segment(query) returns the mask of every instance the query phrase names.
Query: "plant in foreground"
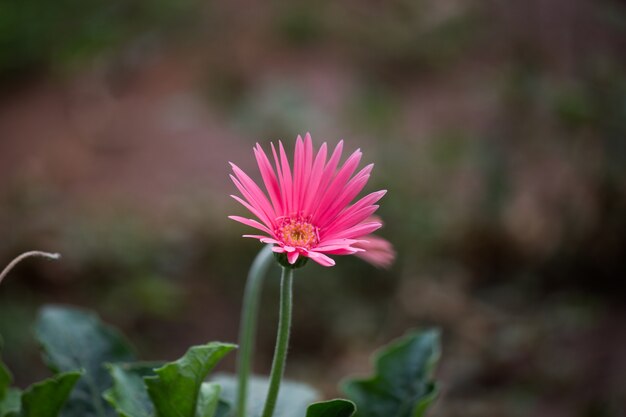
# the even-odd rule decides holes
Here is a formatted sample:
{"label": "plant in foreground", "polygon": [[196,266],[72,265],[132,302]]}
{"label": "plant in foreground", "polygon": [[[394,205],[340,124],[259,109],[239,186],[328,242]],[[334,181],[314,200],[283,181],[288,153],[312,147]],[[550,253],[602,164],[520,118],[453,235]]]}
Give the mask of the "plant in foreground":
{"label": "plant in foreground", "polygon": [[[235,220],[261,230],[266,235],[249,235],[267,244],[254,261],[246,284],[240,329],[240,347],[237,377],[224,374],[207,377],[219,360],[237,346],[219,341],[192,347],[178,360],[167,363],[137,362],[134,350],[120,333],[103,323],[92,313],[69,307],[49,306],[41,310],[36,327],[36,335],[42,348],[44,360],[56,375],[23,391],[10,387],[11,374],[0,361],[0,417],[200,417],[420,417],[437,394],[432,372],[439,356],[439,336],[436,330],[409,333],[380,352],[375,361],[375,373],[371,378],[347,380],[341,388],[348,398],[316,402],[317,392],[306,385],[282,380],[290,331],[293,270],[303,266],[309,258],[324,266],[334,266],[334,260],[329,256],[355,254],[377,266],[388,266],[395,255],[390,243],[370,234],[383,224],[380,220],[372,216],[384,191],[372,193],[351,204],[364,187],[372,169],[371,164],[354,175],[362,154],[357,150],[339,167],[343,144],[339,143],[329,158],[326,143],[314,155],[311,137],[297,140],[292,171],[281,142],[277,151],[272,145],[274,167],[258,144],[254,149],[267,195],[241,170],[233,164],[233,180],[243,197],[232,196],[252,212],[258,220],[231,216]],[[251,363],[262,284],[269,266],[276,257],[282,268],[280,310],[276,348],[269,379],[250,376]],[[57,257],[53,254],[33,252],[21,256],[0,274],[0,281],[19,260],[32,255]]]}
{"label": "plant in foreground", "polygon": [[[278,331],[267,396],[261,417],[271,417],[274,412],[285,364],[291,323],[293,274],[295,269],[305,265],[307,260],[311,259],[323,266],[332,267],[336,262],[327,255],[347,255],[366,252],[368,241],[365,237],[382,226],[382,222],[370,218],[379,206],[375,204],[385,195],[385,190],[374,192],[351,204],[366,185],[374,164],[369,164],[354,176],[362,155],[359,149],[352,153],[340,168],[339,164],[343,149],[343,142],[339,142],[329,158],[326,142],[315,154],[310,134],[303,139],[299,136],[296,141],[292,169],[282,143],[277,148],[271,143],[274,167],[259,144],[255,145],[254,152],[267,194],[244,172],[236,165],[231,163],[234,175],[230,176],[242,196],[231,196],[249,210],[257,219],[234,216],[230,218],[259,230],[266,235],[243,235],[271,245],[282,268],[280,305]],[[246,390],[248,369],[242,369],[240,360],[239,381],[238,417],[243,417],[246,411]],[[245,354],[249,354],[248,340],[240,340]],[[245,310],[254,307],[255,303],[245,303],[243,317],[250,317]],[[243,367],[249,366],[249,358],[243,358]],[[250,328],[251,324],[243,322],[242,328]]]}

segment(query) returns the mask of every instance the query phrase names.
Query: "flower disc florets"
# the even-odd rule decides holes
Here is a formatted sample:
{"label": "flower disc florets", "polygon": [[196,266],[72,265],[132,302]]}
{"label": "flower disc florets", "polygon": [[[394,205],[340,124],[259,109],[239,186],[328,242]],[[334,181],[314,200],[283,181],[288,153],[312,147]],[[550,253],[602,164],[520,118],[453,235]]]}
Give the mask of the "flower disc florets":
{"label": "flower disc florets", "polygon": [[307,219],[306,219],[299,216],[291,218],[284,218],[278,222],[279,226],[275,231],[275,235],[284,245],[308,250],[316,246],[319,242],[319,233],[318,228],[311,224]]}

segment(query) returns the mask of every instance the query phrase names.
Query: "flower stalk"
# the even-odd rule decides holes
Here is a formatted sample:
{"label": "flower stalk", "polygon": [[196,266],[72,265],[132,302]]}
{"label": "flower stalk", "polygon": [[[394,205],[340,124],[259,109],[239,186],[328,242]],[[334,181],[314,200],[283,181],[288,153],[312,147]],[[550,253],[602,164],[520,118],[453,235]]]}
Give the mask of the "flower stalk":
{"label": "flower stalk", "polygon": [[259,253],[254,260],[249,272],[244,292],[244,296],[241,314],[241,319],[239,333],[239,350],[237,358],[237,371],[238,379],[236,417],[246,417],[248,384],[250,374],[257,326],[257,320],[261,295],[261,290],[263,281],[269,267],[272,263],[274,257],[271,249],[271,245],[266,245]]}
{"label": "flower stalk", "polygon": [[277,338],[276,343],[270,377],[269,387],[262,417],[272,417],[276,404],[286,361],[290,332],[292,311],[292,300],[293,268],[283,267],[282,271],[279,319]]}

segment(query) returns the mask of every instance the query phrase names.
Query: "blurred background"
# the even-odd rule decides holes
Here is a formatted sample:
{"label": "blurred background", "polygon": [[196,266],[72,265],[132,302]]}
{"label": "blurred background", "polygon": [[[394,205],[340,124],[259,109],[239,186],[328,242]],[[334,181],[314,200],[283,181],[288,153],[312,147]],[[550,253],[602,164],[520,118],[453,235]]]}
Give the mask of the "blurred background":
{"label": "blurred background", "polygon": [[[257,3],[242,0],[214,3],[195,0],[1,0],[0,15],[0,258],[3,265],[23,250],[36,249],[62,252],[62,261],[29,260],[18,267],[0,287],[0,331],[4,340],[3,356],[22,386],[45,374],[31,331],[37,307],[50,302],[88,306],[127,333],[145,359],[175,359],[191,344],[214,340],[235,341],[245,274],[260,244],[240,237],[249,230],[225,217],[246,212],[227,196],[235,190],[227,177],[231,160],[259,179],[251,148],[280,138],[292,149],[296,134],[310,131],[316,144],[345,139],[347,150],[362,148],[365,161],[377,163],[367,190],[389,189],[379,212],[387,225],[379,233],[395,245],[398,259],[390,270],[378,270],[352,257],[341,257],[336,268],[325,269],[312,264],[299,273],[295,285],[295,320],[287,376],[312,383],[329,397],[338,395],[336,385],[347,374],[370,372],[369,355],[377,348],[410,329],[434,325],[443,328],[443,357],[438,373],[443,392],[431,416],[625,416],[626,389],[626,3],[612,0],[479,0],[302,1]],[[256,371],[268,372],[276,329],[278,270],[274,270],[264,292]]]}

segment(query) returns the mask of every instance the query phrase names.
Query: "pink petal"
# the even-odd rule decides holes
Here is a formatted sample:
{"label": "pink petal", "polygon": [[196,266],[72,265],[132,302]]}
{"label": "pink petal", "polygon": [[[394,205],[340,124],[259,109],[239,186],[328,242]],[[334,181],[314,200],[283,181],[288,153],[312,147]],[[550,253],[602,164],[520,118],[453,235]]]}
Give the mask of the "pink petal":
{"label": "pink petal", "polygon": [[[374,212],[378,206],[371,206],[381,199],[386,194],[387,190],[379,190],[381,191],[374,192],[362,198],[339,214],[323,231],[325,233],[332,234],[343,228],[349,228],[366,219],[368,216],[362,217],[367,211],[373,209],[367,209],[367,207],[373,207]],[[323,234],[322,231],[319,233]]]}
{"label": "pink petal", "polygon": [[286,192],[285,185],[285,181],[283,175],[283,171],[281,167],[276,149],[273,143],[270,143],[274,160],[277,175],[279,182],[281,193],[281,198],[283,211],[282,214],[284,215],[288,215],[289,211]]}
{"label": "pink petal", "polygon": [[287,258],[289,263],[292,264],[294,264],[297,260],[299,256],[299,252],[295,251],[287,254]]}
{"label": "pink petal", "polygon": [[275,239],[271,238],[267,236],[259,235],[244,235],[242,236],[248,238],[252,238],[259,239],[262,243],[273,244],[280,244],[280,242]]}
{"label": "pink petal", "polygon": [[309,185],[312,168],[313,160],[313,146],[311,136],[307,131],[304,141],[305,154],[304,161],[303,178],[302,187],[304,188],[301,194],[301,199],[299,202],[299,207],[304,210],[304,205],[306,198],[311,191],[309,189]]}
{"label": "pink petal", "polygon": [[253,214],[269,227],[273,227],[272,223],[265,213],[261,212],[257,207],[250,204],[239,197],[235,195],[231,195],[231,197],[237,201],[245,207]]}
{"label": "pink petal", "polygon": [[285,214],[294,214],[292,213],[295,209],[293,202],[293,181],[290,166],[283,146],[281,141],[279,141],[279,151],[283,176],[284,183],[283,184],[283,190],[286,197],[287,206]]}
{"label": "pink petal", "polygon": [[317,215],[318,212],[331,204],[339,195],[341,189],[345,186],[349,179],[356,169],[360,161],[362,154],[360,150],[357,150],[351,155],[337,174],[328,188],[324,193],[324,197],[320,202],[313,217],[314,221],[317,223],[324,223],[324,218]]}
{"label": "pink petal", "polygon": [[[360,253],[365,251],[362,249],[349,247],[351,248],[344,248],[328,249],[320,250],[320,252],[323,252],[330,255],[351,255]],[[318,248],[315,249],[318,250]]]}
{"label": "pink petal", "polygon": [[369,176],[374,164],[370,164],[362,170],[353,178],[349,181],[341,192],[341,193],[329,207],[320,213],[319,218],[322,219],[326,219],[325,222],[320,222],[318,227],[324,227],[334,219],[362,190],[365,186],[369,178]]}
{"label": "pink petal", "polygon": [[326,190],[334,175],[342,154],[343,146],[343,141],[339,141],[328,162],[325,166],[322,173],[316,188],[316,191],[313,196],[313,200],[310,202],[308,213],[312,213],[316,210],[325,194]]}
{"label": "pink petal", "polygon": [[305,153],[304,146],[301,136],[297,136],[294,154],[294,162],[293,171],[294,175],[293,190],[293,205],[292,209],[297,213],[301,210],[300,199],[305,192],[303,188],[303,177]]}
{"label": "pink petal", "polygon": [[245,218],[238,216],[227,216],[231,219],[244,224],[262,231],[270,235],[272,235],[272,233],[268,228],[257,221],[252,219]]}
{"label": "pink petal", "polygon": [[348,229],[344,230],[338,230],[333,234],[329,234],[328,238],[342,237],[345,238],[358,238],[367,235],[380,228],[382,224],[378,222],[367,222],[365,223],[361,223]]}
{"label": "pink petal", "polygon": [[394,261],[396,254],[390,242],[380,237],[372,235],[369,235],[364,238],[368,240],[357,244],[358,247],[365,249],[366,250],[355,255],[378,267],[388,268]]}
{"label": "pink petal", "polygon": [[266,215],[271,222],[276,216],[273,208],[265,195],[255,183],[238,167],[234,164],[230,163],[238,181],[231,175],[231,179],[246,199]]}
{"label": "pink petal", "polygon": [[311,204],[318,191],[327,156],[327,144],[323,142],[313,164],[307,186],[308,192],[305,196],[305,200],[302,208],[305,213],[311,213]]}
{"label": "pink petal", "polygon": [[317,246],[314,251],[332,254],[344,255],[349,254],[353,254],[357,252],[363,251],[365,249],[355,248],[350,246],[342,245],[331,245],[327,246]]}
{"label": "pink petal", "polygon": [[359,242],[361,241],[357,239],[351,239],[339,238],[337,239],[324,239],[320,242],[319,246],[336,245],[345,245],[349,246]]}
{"label": "pink petal", "polygon": [[309,251],[307,254],[308,257],[313,260],[319,264],[323,266],[330,267],[335,265],[335,261],[329,257],[321,253],[313,251]]}
{"label": "pink petal", "polygon": [[331,226],[321,230],[319,235],[323,238],[327,235],[331,235],[338,232],[338,231],[348,229],[368,219],[379,207],[378,205],[373,205],[369,206],[365,206],[358,210],[345,215],[341,215],[333,222]]}
{"label": "pink petal", "polygon": [[329,254],[342,255],[348,255],[364,250],[352,245],[362,242],[361,240],[351,239],[345,239],[341,238],[339,239],[334,239],[322,241],[315,249],[316,252],[321,252]]}
{"label": "pink petal", "polygon": [[266,237],[259,240],[263,243],[270,244],[279,244],[281,243],[277,240],[272,238]]}
{"label": "pink petal", "polygon": [[282,213],[282,200],[277,177],[275,172],[271,165],[267,156],[259,144],[257,142],[254,152],[266,189],[267,190],[274,208],[275,213]]}

